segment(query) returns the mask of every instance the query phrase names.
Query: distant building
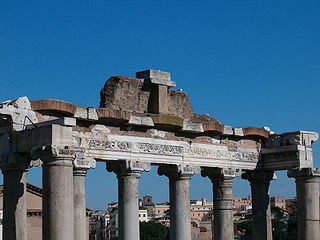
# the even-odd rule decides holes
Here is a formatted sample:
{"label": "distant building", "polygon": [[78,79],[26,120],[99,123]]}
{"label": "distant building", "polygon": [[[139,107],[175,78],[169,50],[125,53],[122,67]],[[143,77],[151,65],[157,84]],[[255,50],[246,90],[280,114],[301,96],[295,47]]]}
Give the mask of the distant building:
{"label": "distant building", "polygon": [[191,200],[190,203],[190,216],[192,220],[205,221],[212,219],[213,209],[213,203],[208,201],[209,200],[202,198],[204,199],[198,200]]}
{"label": "distant building", "polygon": [[233,208],[235,212],[238,212],[247,211],[252,208],[252,198],[250,197],[245,198],[241,197],[233,197]]}
{"label": "distant building", "polygon": [[105,210],[95,210],[91,212],[90,221],[89,239],[92,240],[106,240],[107,238],[108,233],[107,232],[107,226],[110,220],[110,216],[108,212]]}
{"label": "distant building", "polygon": [[[30,183],[26,183],[26,194],[27,216],[27,234],[28,240],[42,240],[42,188],[39,187]],[[0,185],[0,230],[1,228],[0,235],[0,240],[2,240],[2,226],[3,204],[3,185]],[[89,239],[89,214],[91,210],[87,209],[87,239]]]}
{"label": "distant building", "polygon": [[[119,226],[118,223],[119,219],[118,204],[117,202],[113,202],[108,204],[108,211],[107,209],[108,218],[109,219],[105,218],[105,224],[104,229],[105,234],[103,235],[106,237],[100,240],[107,240],[111,240],[117,238],[119,233],[118,230]],[[147,222],[149,221],[148,214],[148,210],[145,208],[140,208],[138,214],[139,218],[139,222]],[[91,240],[96,240],[95,238]]]}
{"label": "distant building", "polygon": [[284,210],[286,209],[286,200],[285,198],[272,196],[271,198],[270,196],[270,206],[273,207],[278,207]]}

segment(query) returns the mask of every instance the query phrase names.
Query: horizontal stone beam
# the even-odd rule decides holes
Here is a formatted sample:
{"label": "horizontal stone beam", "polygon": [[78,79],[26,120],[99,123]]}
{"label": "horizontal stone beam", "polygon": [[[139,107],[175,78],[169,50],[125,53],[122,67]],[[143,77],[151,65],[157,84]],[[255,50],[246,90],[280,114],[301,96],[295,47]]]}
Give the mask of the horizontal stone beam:
{"label": "horizontal stone beam", "polygon": [[72,146],[72,127],[53,124],[54,125],[50,125],[26,130],[12,134],[12,146],[11,148],[13,152],[22,153],[30,153],[33,149],[45,146],[55,145],[60,146]]}
{"label": "horizontal stone beam", "polygon": [[312,148],[307,146],[297,145],[288,145],[290,146],[285,146],[269,148],[263,148],[261,152],[261,168],[274,171],[277,170],[287,170],[293,168],[308,168],[313,166]]}
{"label": "horizontal stone beam", "polygon": [[42,122],[29,125],[26,126],[26,129],[31,129],[41,127],[47,126],[55,124],[63,126],[76,126],[76,119],[74,118],[67,117],[63,117],[58,119]]}
{"label": "horizontal stone beam", "polygon": [[219,145],[192,143],[178,141],[154,139],[141,137],[125,136],[102,134],[100,136],[94,133],[81,133],[73,132],[73,147],[77,147],[85,149],[87,156],[102,161],[109,161],[125,159],[131,159],[139,161],[148,162],[156,165],[161,164],[181,164],[194,165],[200,167],[223,167],[221,168],[231,167],[251,170],[256,168],[259,159],[259,155],[256,148],[239,148],[238,152],[229,151],[227,146]]}

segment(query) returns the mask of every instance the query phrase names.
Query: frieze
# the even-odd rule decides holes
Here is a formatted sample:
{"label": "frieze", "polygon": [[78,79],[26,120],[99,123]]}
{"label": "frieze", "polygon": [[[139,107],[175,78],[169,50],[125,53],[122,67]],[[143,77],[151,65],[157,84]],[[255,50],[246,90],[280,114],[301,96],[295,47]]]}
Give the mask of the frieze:
{"label": "frieze", "polygon": [[185,148],[184,151],[185,155],[197,157],[221,159],[231,160],[235,160],[250,161],[254,162],[259,160],[259,155],[258,153],[250,152],[232,152],[220,150],[213,150],[205,148],[193,147],[189,147],[191,148]]}
{"label": "frieze", "polygon": [[119,151],[132,152],[167,155],[178,156],[192,157],[199,158],[220,159],[227,160],[235,160],[253,162],[258,162],[259,158],[259,154],[256,152],[238,152],[229,151],[226,149],[217,148],[215,149],[210,148],[210,145],[207,147],[187,145],[185,144],[177,145],[171,144],[161,144],[155,143],[141,142],[114,140],[103,140],[95,138],[85,138],[76,136],[74,137],[73,146],[81,148],[97,150],[104,150]]}
{"label": "frieze", "polygon": [[105,141],[93,139],[92,138],[89,142],[88,147],[89,149],[93,148],[94,149],[101,149],[112,150],[116,150],[127,151],[131,149],[132,145],[132,143],[124,141]]}
{"label": "frieze", "polygon": [[183,151],[183,147],[181,146],[163,145],[159,144],[141,143],[137,143],[137,146],[140,152],[154,153],[161,154],[178,155],[182,155]]}
{"label": "frieze", "polygon": [[294,160],[299,160],[300,156],[300,152],[298,151],[292,151],[290,152],[285,152],[281,154],[276,153],[272,154],[263,154],[262,156],[262,160],[265,161],[277,161]]}

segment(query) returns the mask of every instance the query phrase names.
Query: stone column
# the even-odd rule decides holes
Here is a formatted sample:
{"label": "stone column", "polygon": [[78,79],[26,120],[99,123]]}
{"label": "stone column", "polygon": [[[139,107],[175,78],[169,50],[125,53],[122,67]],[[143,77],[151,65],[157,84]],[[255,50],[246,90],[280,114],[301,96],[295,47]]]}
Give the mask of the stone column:
{"label": "stone column", "polygon": [[210,168],[204,168],[202,171],[202,177],[209,177],[213,184],[213,199],[214,205],[213,209],[214,213],[213,230],[214,235],[214,239],[229,240],[234,240],[233,212],[233,206],[232,183],[234,178],[239,175],[240,171],[239,169],[232,169]]}
{"label": "stone column", "polygon": [[277,178],[276,177],[273,171],[247,171],[246,173],[242,174],[242,178],[248,180],[251,186],[252,200],[253,230],[252,228],[253,239],[264,240],[272,240],[272,231],[271,212],[269,194],[269,189],[270,181]]}
{"label": "stone column", "polygon": [[298,240],[320,240],[320,231],[319,200],[319,190],[320,168],[303,168],[301,169],[293,169],[288,171],[288,176],[296,179],[297,208],[298,232]]}
{"label": "stone column", "polygon": [[41,151],[41,158],[43,162],[43,215],[42,220],[43,240],[60,240],[62,239],[75,240],[74,235],[74,212],[73,189],[73,160],[75,159],[76,151],[68,147],[58,146],[48,146]]}
{"label": "stone column", "polygon": [[88,236],[87,228],[86,215],[86,201],[85,184],[85,180],[86,174],[88,169],[96,167],[96,163],[94,159],[85,159],[83,152],[78,152],[75,161],[74,159],[73,179],[73,183],[74,205],[74,240],[87,240]]}
{"label": "stone column", "polygon": [[26,181],[27,173],[29,169],[30,160],[22,157],[17,154],[10,155],[11,160],[10,164],[1,167],[4,178],[3,185],[3,193],[4,191],[3,200],[3,240],[27,240],[27,220],[26,197]]}
{"label": "stone column", "polygon": [[116,162],[107,163],[107,170],[110,172],[115,172],[117,176],[118,180],[118,197],[119,219],[119,240],[133,240],[131,239],[140,240],[139,223],[139,216],[138,214],[139,210],[138,181],[143,171],[150,171],[150,164],[146,163],[139,162],[133,161],[118,161]]}
{"label": "stone column", "polygon": [[191,230],[190,207],[190,180],[193,174],[201,172],[199,167],[193,167],[181,164],[177,166],[165,165],[159,166],[158,170],[158,174],[167,176],[169,179],[170,206],[170,239],[175,240],[191,240]]}

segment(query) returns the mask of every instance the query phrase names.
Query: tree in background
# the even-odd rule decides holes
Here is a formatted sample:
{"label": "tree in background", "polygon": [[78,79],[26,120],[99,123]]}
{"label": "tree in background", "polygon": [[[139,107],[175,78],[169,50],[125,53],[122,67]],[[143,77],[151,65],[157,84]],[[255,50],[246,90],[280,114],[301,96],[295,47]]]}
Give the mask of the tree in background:
{"label": "tree in background", "polygon": [[169,228],[165,226],[160,223],[148,222],[140,222],[140,240],[169,240]]}

